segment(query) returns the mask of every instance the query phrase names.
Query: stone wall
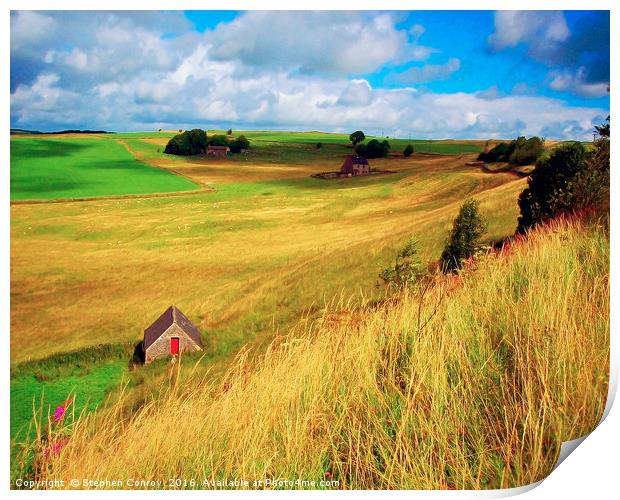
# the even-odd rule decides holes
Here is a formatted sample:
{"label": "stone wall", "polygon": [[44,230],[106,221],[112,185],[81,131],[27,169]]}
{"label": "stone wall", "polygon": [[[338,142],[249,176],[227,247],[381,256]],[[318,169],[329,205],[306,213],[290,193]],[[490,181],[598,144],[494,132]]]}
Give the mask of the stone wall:
{"label": "stone wall", "polygon": [[150,346],[147,349],[145,353],[145,364],[157,358],[170,356],[170,339],[174,337],[179,337],[179,352],[192,352],[201,350],[187,334],[175,323],[174,323]]}

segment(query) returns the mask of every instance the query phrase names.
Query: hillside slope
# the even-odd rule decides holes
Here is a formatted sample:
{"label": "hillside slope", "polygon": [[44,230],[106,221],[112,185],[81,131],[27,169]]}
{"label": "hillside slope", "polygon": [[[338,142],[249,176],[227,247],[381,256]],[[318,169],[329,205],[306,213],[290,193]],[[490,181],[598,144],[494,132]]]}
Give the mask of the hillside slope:
{"label": "hillside slope", "polygon": [[257,361],[244,350],[221,384],[215,386],[206,380],[177,381],[172,369],[168,392],[126,419],[113,409],[83,418],[54,431],[51,441],[71,431],[71,437],[60,453],[39,461],[38,478],[141,478],[161,481],[161,487],[170,487],[169,478],[195,479],[181,487],[213,487],[202,480],[274,478],[339,481],[338,488],[492,488],[518,486],[536,481],[547,475],[555,463],[561,442],[589,433],[601,417],[607,394],[609,347],[609,238],[605,224],[562,219],[530,233],[529,237],[486,257],[458,277],[436,277],[429,288],[405,294],[386,304],[347,312],[346,303],[335,304],[311,329],[290,332]]}

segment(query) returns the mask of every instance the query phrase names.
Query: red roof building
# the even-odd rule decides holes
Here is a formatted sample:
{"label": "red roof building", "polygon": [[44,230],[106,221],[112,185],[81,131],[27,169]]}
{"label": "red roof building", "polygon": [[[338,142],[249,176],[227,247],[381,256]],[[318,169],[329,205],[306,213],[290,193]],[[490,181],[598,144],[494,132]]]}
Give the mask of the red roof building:
{"label": "red roof building", "polygon": [[219,156],[223,157],[227,156],[230,152],[230,148],[227,146],[219,146],[209,145],[207,148],[207,155],[215,156]]}
{"label": "red roof building", "polygon": [[370,167],[367,159],[361,156],[354,154],[350,154],[346,156],[344,161],[341,167],[340,173],[341,175],[352,176],[368,174],[370,170]]}

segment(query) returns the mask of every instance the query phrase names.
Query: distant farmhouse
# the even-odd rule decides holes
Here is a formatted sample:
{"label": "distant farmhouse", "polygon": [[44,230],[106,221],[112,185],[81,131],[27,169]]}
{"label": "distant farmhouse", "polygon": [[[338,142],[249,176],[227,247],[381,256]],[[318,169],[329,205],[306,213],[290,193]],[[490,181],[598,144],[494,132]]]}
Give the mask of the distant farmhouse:
{"label": "distant farmhouse", "polygon": [[202,350],[203,346],[199,329],[173,304],[152,324],[144,331],[143,349],[144,353],[145,363],[149,363],[155,359],[170,356],[174,356],[186,351],[192,352]]}
{"label": "distant farmhouse", "polygon": [[345,176],[354,176],[368,174],[370,171],[370,167],[367,159],[361,156],[354,154],[348,154],[345,158],[340,171],[340,175]]}
{"label": "distant farmhouse", "polygon": [[209,145],[207,148],[207,155],[213,156],[224,157],[225,157],[231,153],[230,147],[226,146],[221,146]]}

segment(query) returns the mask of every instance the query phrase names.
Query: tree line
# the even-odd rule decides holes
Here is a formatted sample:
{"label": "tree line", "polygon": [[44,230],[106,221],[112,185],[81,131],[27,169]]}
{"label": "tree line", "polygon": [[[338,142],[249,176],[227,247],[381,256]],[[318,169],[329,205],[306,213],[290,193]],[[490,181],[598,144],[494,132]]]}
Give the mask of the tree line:
{"label": "tree line", "polygon": [[198,129],[191,129],[193,130],[184,131],[171,138],[167,144],[163,153],[186,156],[202,154],[206,153],[208,146],[226,146],[230,148],[231,153],[237,153],[250,148],[250,142],[243,134],[234,139],[229,139],[228,135],[217,135],[207,136],[206,130]]}

